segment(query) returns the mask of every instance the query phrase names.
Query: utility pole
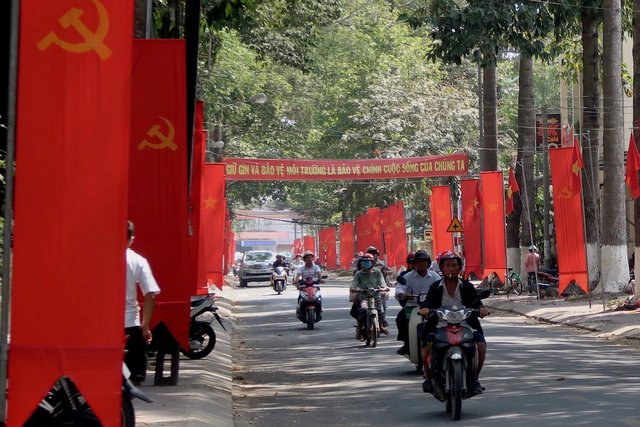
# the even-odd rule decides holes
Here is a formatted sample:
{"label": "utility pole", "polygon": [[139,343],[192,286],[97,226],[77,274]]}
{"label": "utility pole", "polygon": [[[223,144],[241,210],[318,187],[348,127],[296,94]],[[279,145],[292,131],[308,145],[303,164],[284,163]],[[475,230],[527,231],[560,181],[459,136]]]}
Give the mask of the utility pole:
{"label": "utility pole", "polygon": [[543,174],[543,227],[544,261],[544,265],[547,269],[551,267],[550,245],[550,234],[549,232],[550,216],[549,171],[548,140],[547,142],[548,134],[547,111],[546,107],[542,107],[542,128],[543,132],[542,136]]}

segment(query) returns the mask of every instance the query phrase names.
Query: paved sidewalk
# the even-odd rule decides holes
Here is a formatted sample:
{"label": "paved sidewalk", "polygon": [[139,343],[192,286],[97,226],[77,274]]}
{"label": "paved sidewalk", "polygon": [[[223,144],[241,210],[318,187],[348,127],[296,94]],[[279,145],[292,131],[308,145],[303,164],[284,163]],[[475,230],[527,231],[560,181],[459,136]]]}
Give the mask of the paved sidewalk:
{"label": "paved sidewalk", "polygon": [[491,308],[509,311],[542,321],[570,326],[592,332],[595,336],[607,338],[623,338],[640,340],[640,312],[634,311],[612,311],[615,307],[614,301],[607,301],[604,307],[602,299],[593,299],[590,308],[588,300],[552,299],[537,300],[535,296],[523,295],[512,295],[508,298],[504,295],[497,295],[483,300],[484,305]]}
{"label": "paved sidewalk", "polygon": [[[219,307],[218,312],[227,331],[226,333],[215,320],[212,325],[216,333],[216,346],[211,354],[200,360],[191,360],[181,355],[178,386],[162,386],[144,385],[139,387],[155,401],[149,404],[135,399],[136,426],[170,427],[233,427],[231,361],[230,333],[233,327],[231,319],[231,301],[225,297],[225,291],[233,289],[225,286],[224,290],[215,293],[220,297],[215,304]],[[153,372],[147,374],[147,383],[153,383]]]}

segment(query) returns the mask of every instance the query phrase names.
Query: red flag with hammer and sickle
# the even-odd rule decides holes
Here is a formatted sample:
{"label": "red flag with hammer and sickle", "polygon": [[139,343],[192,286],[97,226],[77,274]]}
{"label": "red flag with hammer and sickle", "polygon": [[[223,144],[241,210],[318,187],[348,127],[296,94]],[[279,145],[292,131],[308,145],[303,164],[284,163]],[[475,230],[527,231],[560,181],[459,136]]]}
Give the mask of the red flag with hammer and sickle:
{"label": "red flag with hammer and sickle", "polygon": [[132,249],[147,259],[162,292],[156,297],[156,306],[152,320],[152,328],[162,322],[181,345],[188,347],[189,309],[193,286],[188,286],[190,275],[189,267],[187,157],[186,136],[193,130],[186,125],[186,108],[185,47],[184,40],[135,40],[133,56],[132,127],[130,142],[129,218],[135,224],[136,236]]}
{"label": "red flag with hammer and sickle", "polygon": [[203,185],[203,208],[201,214],[201,232],[204,239],[205,262],[206,276],[208,285],[214,285],[222,290],[223,284],[224,236],[226,216],[225,181],[226,181],[225,170],[225,165],[222,163],[209,163],[204,166]]}
{"label": "red flag with hammer and sickle", "polygon": [[22,0],[20,4],[20,38],[18,74],[17,168],[20,174],[16,181],[14,245],[8,384],[8,426],[22,426],[57,379],[64,375],[72,379],[104,426],[120,426],[121,370],[123,347],[127,190],[133,2],[115,0],[70,1],[66,0],[50,1]]}

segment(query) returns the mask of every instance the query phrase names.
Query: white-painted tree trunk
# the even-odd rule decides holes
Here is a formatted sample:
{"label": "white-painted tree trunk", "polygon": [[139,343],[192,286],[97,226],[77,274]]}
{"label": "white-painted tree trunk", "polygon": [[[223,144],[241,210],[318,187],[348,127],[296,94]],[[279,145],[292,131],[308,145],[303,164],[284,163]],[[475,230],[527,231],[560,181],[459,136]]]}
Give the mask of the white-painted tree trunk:
{"label": "white-painted tree trunk", "polygon": [[[529,253],[528,246],[521,246],[520,249],[520,273],[522,280],[526,282],[526,276],[525,261],[528,254]],[[542,265],[542,259],[541,257],[541,267]]]}
{"label": "white-painted tree trunk", "polygon": [[624,260],[624,265],[628,266],[627,259],[627,250],[626,245],[619,245],[613,246],[607,245],[603,245],[601,249],[602,263],[603,288],[606,293],[621,293],[627,285],[629,280],[629,273],[628,268],[621,268],[621,260]]}
{"label": "white-painted tree trunk", "polygon": [[520,258],[520,248],[507,248],[507,267],[510,267],[514,270],[511,270],[520,274],[520,267],[521,263]]}
{"label": "white-painted tree trunk", "polygon": [[596,287],[600,281],[600,252],[597,244],[593,243],[588,243],[586,246],[587,260],[588,272],[590,284],[590,290]]}

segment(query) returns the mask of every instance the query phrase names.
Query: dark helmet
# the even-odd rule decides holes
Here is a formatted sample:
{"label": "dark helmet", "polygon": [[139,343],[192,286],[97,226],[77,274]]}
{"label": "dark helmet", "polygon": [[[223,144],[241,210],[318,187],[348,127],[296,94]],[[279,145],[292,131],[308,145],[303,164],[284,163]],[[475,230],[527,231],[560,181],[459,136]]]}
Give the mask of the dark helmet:
{"label": "dark helmet", "polygon": [[374,246],[368,246],[365,252],[369,254],[374,254],[379,255],[379,253],[378,249]]}
{"label": "dark helmet", "polygon": [[415,252],[411,252],[407,254],[406,261],[408,263],[414,263]]}
{"label": "dark helmet", "polygon": [[424,250],[417,250],[415,254],[413,259],[415,264],[419,261],[424,260],[428,262],[430,265],[431,261],[431,258],[429,254]]}
{"label": "dark helmet", "polygon": [[452,259],[456,259],[460,268],[462,268],[463,261],[460,255],[453,251],[446,251],[441,254],[440,255],[438,261],[438,265],[441,271],[443,270],[443,265],[444,261]]}

